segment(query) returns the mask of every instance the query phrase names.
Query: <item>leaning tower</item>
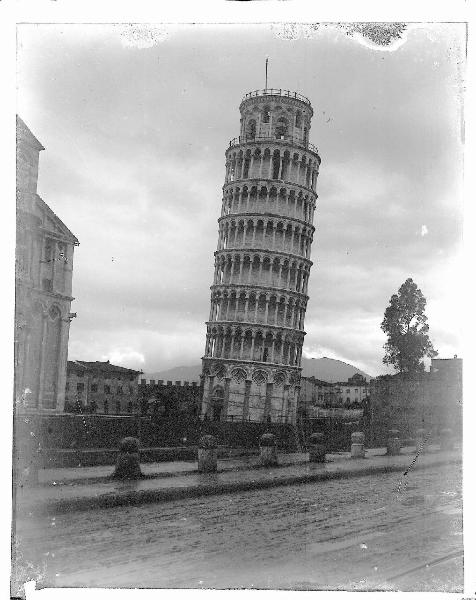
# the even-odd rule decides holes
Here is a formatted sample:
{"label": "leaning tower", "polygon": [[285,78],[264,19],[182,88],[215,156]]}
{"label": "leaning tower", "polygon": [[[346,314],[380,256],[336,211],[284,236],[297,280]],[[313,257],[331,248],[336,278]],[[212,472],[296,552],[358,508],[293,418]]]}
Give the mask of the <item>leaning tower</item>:
{"label": "leaning tower", "polygon": [[240,136],[231,141],[226,151],[226,169],[213,283],[211,287],[211,306],[207,329],[205,353],[202,362],[203,396],[201,414],[213,420],[294,422],[300,386],[301,358],[304,335],[304,319],[308,298],[307,293],[311,264],[310,253],[314,230],[313,219],[316,203],[316,182],[321,161],[315,146],[308,141],[313,110],[309,99],[297,93],[284,90],[266,89],[247,93],[240,104]]}

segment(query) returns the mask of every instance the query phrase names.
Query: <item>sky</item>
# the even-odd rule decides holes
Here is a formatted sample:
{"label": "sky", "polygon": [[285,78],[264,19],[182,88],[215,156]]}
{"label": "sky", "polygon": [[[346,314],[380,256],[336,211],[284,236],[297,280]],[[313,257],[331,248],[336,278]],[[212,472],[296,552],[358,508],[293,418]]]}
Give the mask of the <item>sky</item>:
{"label": "sky", "polygon": [[264,63],[269,56],[268,86],[302,92],[315,108],[309,140],[318,147],[321,158],[312,260],[303,356],[340,358],[375,376],[392,370],[382,364],[385,336],[379,327],[391,296],[411,276],[426,297],[430,336],[441,358],[461,355],[463,324],[461,298],[463,136],[464,24],[438,24],[410,26],[400,42],[388,48],[369,43],[337,26],[217,25],[130,26],[126,25],[20,25],[17,32],[18,113],[46,148],[40,155],[38,193],[81,241],[74,258],[72,311],[77,313],[70,330],[69,359],[104,360],[149,372],[198,362],[203,355],[225,168],[225,148],[239,132],[239,104],[244,93],[264,87]]}

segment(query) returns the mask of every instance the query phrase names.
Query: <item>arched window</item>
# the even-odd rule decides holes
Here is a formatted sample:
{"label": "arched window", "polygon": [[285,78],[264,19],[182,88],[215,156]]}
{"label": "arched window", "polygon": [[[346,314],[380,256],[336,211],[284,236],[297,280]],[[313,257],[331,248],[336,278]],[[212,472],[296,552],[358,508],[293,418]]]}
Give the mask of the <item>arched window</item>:
{"label": "arched window", "polygon": [[221,386],[217,386],[213,391],[212,402],[212,421],[220,421],[221,419],[223,409],[224,397],[224,390]]}
{"label": "arched window", "polygon": [[288,129],[288,123],[286,118],[284,117],[280,117],[277,121],[277,122],[275,130],[275,137],[278,139],[282,139],[287,135]]}
{"label": "arched window", "polygon": [[116,413],[119,414],[121,413],[121,403],[120,401],[116,401]]}
{"label": "arched window", "polygon": [[263,110],[263,123],[268,123],[270,122],[270,118],[271,112],[269,106],[265,106]]}
{"label": "arched window", "polygon": [[132,401],[129,401],[127,407],[127,411],[130,415],[132,412]]}
{"label": "arched window", "polygon": [[247,133],[247,137],[250,139],[254,139],[256,135],[256,123],[255,119],[250,119],[248,122]]}
{"label": "arched window", "polygon": [[48,238],[46,238],[44,244],[44,255],[43,260],[47,262],[49,262],[52,260],[53,244],[52,240]]}
{"label": "arched window", "polygon": [[108,415],[109,409],[108,401],[106,399],[104,402],[104,413]]}
{"label": "arched window", "polygon": [[302,124],[302,115],[300,111],[296,112],[295,125],[297,128],[301,128]]}

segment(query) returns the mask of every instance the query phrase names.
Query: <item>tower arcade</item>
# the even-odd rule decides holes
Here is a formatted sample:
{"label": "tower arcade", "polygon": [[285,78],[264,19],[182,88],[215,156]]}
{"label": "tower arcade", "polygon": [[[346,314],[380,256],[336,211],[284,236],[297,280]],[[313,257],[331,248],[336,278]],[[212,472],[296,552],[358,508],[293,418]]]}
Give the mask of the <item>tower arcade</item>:
{"label": "tower arcade", "polygon": [[230,141],[226,154],[226,168],[213,283],[211,287],[211,302],[202,367],[203,387],[202,415],[214,420],[294,422],[300,383],[301,357],[304,334],[304,319],[308,298],[307,292],[311,265],[310,254],[314,231],[313,220],[317,197],[316,183],[321,161],[315,146],[308,141],[313,111],[309,100],[298,93],[284,90],[266,89],[247,93],[240,104],[240,136]]}

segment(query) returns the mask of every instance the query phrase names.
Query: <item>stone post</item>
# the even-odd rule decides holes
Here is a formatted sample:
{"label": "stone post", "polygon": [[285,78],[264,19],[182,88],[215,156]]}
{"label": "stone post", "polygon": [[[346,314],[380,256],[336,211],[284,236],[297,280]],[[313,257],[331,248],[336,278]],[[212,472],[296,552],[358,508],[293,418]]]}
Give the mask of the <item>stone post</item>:
{"label": "stone post", "polygon": [[415,433],[415,441],[416,451],[422,454],[425,452],[426,438],[426,433],[425,429],[417,429]]}
{"label": "stone post", "polygon": [[325,438],[324,433],[320,432],[315,432],[310,435],[309,442],[309,462],[325,462],[326,458],[326,450],[324,438]]}
{"label": "stone post", "polygon": [[117,458],[115,469],[112,477],[116,479],[140,479],[143,475],[140,468],[140,464],[139,439],[132,437],[126,437],[121,440],[119,447],[119,454]]}
{"label": "stone post", "polygon": [[204,435],[199,439],[198,456],[198,471],[201,473],[217,472],[217,439],[212,435]]}
{"label": "stone post", "polygon": [[261,436],[260,441],[260,464],[263,466],[277,466],[278,462],[276,440],[275,435],[270,433],[266,433]]}
{"label": "stone post", "polygon": [[364,445],[365,437],[363,432],[353,432],[351,435],[351,458],[365,458],[365,449]]}
{"label": "stone post", "polygon": [[400,433],[397,429],[392,429],[388,431],[387,446],[387,455],[391,455],[391,456],[400,454],[401,446]]}
{"label": "stone post", "polygon": [[39,481],[38,476],[41,460],[41,449],[36,437],[33,436],[24,440],[19,440],[20,442],[14,455],[15,459],[14,465],[15,479],[15,485],[22,487],[25,486],[32,486],[37,485]]}
{"label": "stone post", "polygon": [[454,442],[452,434],[452,430],[448,428],[445,428],[440,430],[440,450],[447,450],[445,451],[453,450],[454,446]]}

